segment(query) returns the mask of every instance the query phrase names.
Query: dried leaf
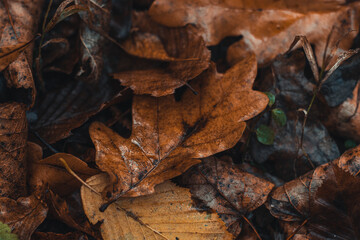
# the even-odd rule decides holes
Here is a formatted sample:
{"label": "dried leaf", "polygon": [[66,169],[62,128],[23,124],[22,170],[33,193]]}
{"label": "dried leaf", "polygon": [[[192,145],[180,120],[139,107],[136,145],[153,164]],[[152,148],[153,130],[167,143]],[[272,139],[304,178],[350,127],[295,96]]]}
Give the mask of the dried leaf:
{"label": "dried leaf", "polygon": [[155,185],[179,175],[191,166],[199,162],[198,158],[203,158],[232,147],[240,138],[246,125],[244,121],[248,120],[263,111],[268,103],[268,99],[265,94],[251,90],[252,85],[256,72],[256,58],[252,55],[245,60],[236,65],[223,75],[216,73],[213,66],[199,77],[193,85],[199,95],[194,95],[192,91],[187,89],[179,101],[175,101],[174,96],[169,96],[158,98],[143,96],[135,96],[133,102],[133,123],[132,136],[128,139],[123,138],[102,124],[97,122],[93,123],[90,127],[90,135],[97,151],[96,156],[96,162],[100,169],[108,173],[114,185],[108,187],[104,193],[111,199],[117,199],[120,195],[135,196],[153,193]]}
{"label": "dried leaf", "polygon": [[[102,32],[107,33],[109,29],[110,23],[110,12],[111,0],[93,0],[91,1],[87,1],[87,6],[90,10],[86,12],[80,12],[79,14],[83,21],[80,32],[81,50],[81,59],[80,68],[77,74],[78,78],[89,83],[98,83],[103,69],[103,48],[105,41],[104,37],[101,34]],[[75,2],[79,2],[78,0]]]}
{"label": "dried leaf", "polygon": [[314,240],[329,239],[344,239],[351,240],[360,238],[360,228],[359,224],[360,214],[360,208],[358,202],[360,198],[360,178],[355,176],[344,170],[334,165],[327,171],[326,178],[317,190],[310,203],[310,218],[307,227],[310,235]]}
{"label": "dried leaf", "polygon": [[[188,0],[178,1],[156,0],[152,5],[149,11],[152,18],[156,21],[166,26],[175,27],[183,26],[187,24],[194,24],[201,29],[204,38],[208,45],[217,45],[224,37],[243,35],[243,40],[248,47],[256,53],[260,64],[266,64],[277,55],[284,51],[284,46],[289,46],[295,35],[304,35],[308,37],[310,42],[314,44],[318,61],[321,66],[322,56],[326,45],[327,37],[332,29],[334,24],[338,24],[338,27],[344,34],[353,29],[358,29],[359,22],[356,9],[359,5],[341,6],[340,1],[308,1],[298,4],[293,1],[273,1],[275,0],[253,2],[245,0],[241,1],[235,0],[214,2],[209,0],[194,1]],[[354,32],[352,36],[354,38],[357,34]]]}
{"label": "dried leaf", "polygon": [[[20,0],[13,0],[8,2],[16,33],[7,18],[4,7],[2,7],[2,1],[0,1],[0,30],[0,47],[15,45],[19,43],[25,43],[31,41],[34,37],[37,30],[37,26],[42,7],[43,0],[26,1]],[[36,92],[31,69],[32,63],[32,58],[33,50],[31,44],[25,51],[26,52],[20,54],[16,60],[9,65],[4,73],[7,80],[7,88],[25,89],[28,90],[26,101],[24,101],[29,107],[32,106],[35,100],[35,96]]]}
{"label": "dried leaf", "polygon": [[360,146],[357,147],[349,150],[340,157],[332,162],[321,165],[314,170],[292,181],[286,183],[282,186],[275,188],[271,195],[268,197],[267,207],[270,211],[272,215],[279,219],[286,221],[302,221],[310,216],[310,201],[315,195],[320,186],[321,186],[327,177],[332,171],[332,164],[354,176],[360,171]]}
{"label": "dried leaf", "polygon": [[32,234],[38,226],[42,223],[45,218],[47,214],[47,207],[38,198],[33,195],[19,198],[16,201],[12,199],[4,197],[0,197],[0,210],[1,208],[0,217],[0,222],[7,224],[11,228],[12,232],[18,236],[20,240],[29,240]]}
{"label": "dried leaf", "polygon": [[[153,194],[136,198],[122,198],[118,200],[104,212],[100,212],[99,208],[103,201],[101,197],[90,190],[86,188],[82,187],[81,192],[82,199],[86,215],[93,224],[102,221],[101,230],[102,236],[104,240],[117,239],[199,239],[233,239],[232,235],[226,231],[226,226],[215,213],[198,212],[192,205],[191,195],[188,189],[181,188],[170,182],[166,182],[157,186]],[[106,174],[97,175],[87,180],[87,183],[100,192],[104,189],[109,179]]]}
{"label": "dried leaf", "polygon": [[12,102],[14,103],[4,103],[0,104],[0,158],[2,162],[0,169],[1,169],[0,182],[1,196],[17,199],[19,197],[26,195],[26,176],[27,170],[26,157],[27,123],[25,114],[26,108],[24,104]]}
{"label": "dried leaf", "polygon": [[15,44],[15,45],[0,47],[0,72],[4,70],[9,64],[16,60],[21,53],[26,49],[33,40],[31,40],[28,42]]}
{"label": "dried leaf", "polygon": [[64,165],[60,162],[59,158],[63,158],[67,163],[72,170],[82,179],[86,179],[100,172],[99,171],[88,167],[87,164],[78,158],[70,154],[64,153],[58,153],[44,159],[31,159],[30,165],[30,169],[29,184],[35,189],[39,186],[44,184],[48,184],[50,189],[61,196],[65,196],[71,193],[80,187],[81,183],[65,169]]}
{"label": "dried leaf", "polygon": [[167,95],[173,93],[175,89],[182,86],[192,79],[196,77],[209,67],[210,57],[210,52],[206,47],[204,41],[195,27],[190,25],[179,28],[170,28],[162,26],[152,21],[149,16],[143,13],[138,13],[134,13],[133,25],[138,31],[133,33],[126,41],[122,43],[123,49],[128,53],[135,56],[143,58],[165,61],[166,63],[160,64],[156,64],[151,68],[140,68],[135,70],[120,72],[113,75],[114,78],[120,80],[122,85],[131,87],[136,94],[150,94],[157,97]]}
{"label": "dried leaf", "polygon": [[196,166],[181,177],[181,183],[190,188],[193,197],[202,200],[206,206],[216,211],[228,227],[228,231],[237,236],[241,233],[242,224],[248,224],[243,221],[243,217],[263,204],[266,200],[268,195],[274,186],[272,183],[242,170],[229,159],[229,161],[218,159],[215,157],[210,157],[202,160],[202,163]]}
{"label": "dried leaf", "polygon": [[30,123],[30,126],[32,130],[37,132],[43,138],[50,143],[53,143],[70,135],[72,130],[79,127],[92,116],[111,104],[119,98],[119,87],[116,83],[110,82],[105,78],[101,79],[99,83],[94,85],[82,81],[69,78],[65,79],[62,75],[57,79],[52,79],[52,83],[48,82],[51,87],[48,88],[44,97],[38,100],[31,112],[33,119]]}
{"label": "dried leaf", "polygon": [[[55,217],[63,222],[72,228],[76,229],[80,231],[88,234],[94,237],[98,237],[94,230],[92,228],[83,211],[83,207],[81,204],[80,194],[72,194],[80,197],[75,202],[79,201],[79,205],[72,206],[70,201],[66,201],[51,191],[49,195],[51,210],[53,210]],[[78,213],[81,211],[81,214]]]}

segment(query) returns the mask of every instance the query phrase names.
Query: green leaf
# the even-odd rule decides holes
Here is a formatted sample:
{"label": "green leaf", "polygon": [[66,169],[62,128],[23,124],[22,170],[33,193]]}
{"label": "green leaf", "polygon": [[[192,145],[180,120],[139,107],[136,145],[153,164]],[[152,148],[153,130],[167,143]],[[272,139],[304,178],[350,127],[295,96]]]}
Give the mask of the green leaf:
{"label": "green leaf", "polygon": [[269,103],[267,104],[271,107],[275,102],[275,95],[269,92],[265,92],[265,93],[268,97],[269,99]]}
{"label": "green leaf", "polygon": [[16,234],[11,233],[11,230],[9,226],[8,225],[1,222],[0,223],[0,239],[3,240],[18,240],[18,238]]}
{"label": "green leaf", "polygon": [[286,123],[287,119],[286,115],[282,109],[276,108],[272,110],[271,113],[273,119],[276,123],[277,124],[280,126],[284,126]]}
{"label": "green leaf", "polygon": [[346,149],[350,149],[356,147],[357,145],[355,141],[349,139],[345,141],[344,145]]}
{"label": "green leaf", "polygon": [[274,141],[275,134],[273,130],[269,127],[265,125],[260,125],[256,130],[256,134],[257,140],[261,143],[265,145],[272,145]]}

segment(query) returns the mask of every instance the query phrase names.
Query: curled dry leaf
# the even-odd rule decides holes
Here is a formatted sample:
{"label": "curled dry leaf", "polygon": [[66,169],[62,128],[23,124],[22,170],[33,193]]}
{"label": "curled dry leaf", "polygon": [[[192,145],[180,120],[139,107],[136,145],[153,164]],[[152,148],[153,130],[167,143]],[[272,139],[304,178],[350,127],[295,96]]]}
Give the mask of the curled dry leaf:
{"label": "curled dry leaf", "polygon": [[[19,0],[8,1],[9,8],[15,29],[15,33],[6,13],[6,9],[3,5],[2,0],[0,3],[0,30],[0,47],[15,45],[19,43],[25,43],[31,41],[34,37],[37,30],[37,26],[42,7],[43,0],[26,1]],[[35,97],[35,88],[31,70],[32,62],[32,46],[30,46],[25,51],[25,53],[20,53],[19,57],[15,61],[10,64],[4,74],[6,78],[8,88],[25,89],[29,91],[26,102],[30,107],[34,103]]]}
{"label": "curled dry leaf", "polygon": [[199,75],[209,67],[210,57],[210,52],[206,47],[204,41],[194,26],[189,25],[184,27],[174,28],[170,28],[162,26],[152,21],[147,14],[134,12],[133,17],[133,28],[138,30],[132,33],[129,38],[122,43],[123,49],[128,53],[137,57],[157,60],[167,62],[159,66],[157,63],[153,68],[145,69],[140,69],[115,73],[114,78],[119,79],[122,85],[131,87],[136,94],[150,94],[157,97],[167,95],[173,93],[175,89],[182,86]]}
{"label": "curled dry leaf", "polygon": [[58,153],[44,159],[30,159],[30,163],[29,184],[35,189],[44,184],[48,184],[50,189],[57,194],[61,196],[65,196],[71,193],[80,187],[81,183],[73,176],[67,171],[62,163],[58,158],[63,158],[67,163],[72,171],[76,173],[81,179],[86,179],[100,172],[99,171],[88,167],[87,164],[78,158],[70,154],[64,153]]}
{"label": "curled dry leaf", "polygon": [[47,207],[43,202],[33,195],[19,198],[16,201],[12,199],[4,197],[0,197],[0,221],[8,225],[12,230],[12,232],[16,234],[20,240],[29,240],[32,234],[35,230],[43,221],[46,217],[47,213]]}
{"label": "curled dry leaf", "polygon": [[[232,235],[226,231],[226,227],[216,213],[204,212],[200,212],[192,206],[191,194],[187,189],[179,187],[168,181],[156,187],[154,193],[150,195],[133,198],[122,198],[118,200],[113,204],[104,212],[100,212],[99,208],[103,202],[103,198],[85,187],[81,187],[81,195],[85,212],[90,221],[94,224],[100,221],[102,222],[101,229],[102,236],[104,240],[119,239],[202,239],[233,239]],[[99,174],[87,180],[88,184],[101,193],[109,180],[106,174]]]}
{"label": "curled dry leaf", "polygon": [[224,160],[214,157],[210,157],[202,160],[202,163],[196,166],[183,175],[180,182],[190,189],[192,196],[203,201],[206,206],[216,211],[225,223],[229,230],[234,236],[238,236],[242,229],[242,224],[248,224],[242,220],[246,214],[254,210],[263,204],[266,200],[268,195],[274,186],[272,183],[242,170],[237,166],[232,163],[231,159]]}
{"label": "curled dry leaf", "polygon": [[[292,222],[298,222],[299,226],[304,221],[308,220],[310,225],[315,226],[320,220],[316,213],[317,209],[326,206],[326,201],[320,201],[315,197],[323,197],[323,190],[319,190],[326,181],[336,181],[336,183],[333,187],[340,183],[338,180],[333,178],[334,172],[337,167],[342,171],[347,172],[342,174],[349,175],[348,178],[355,179],[350,176],[357,176],[357,175],[360,169],[360,146],[359,146],[344,153],[342,156],[330,163],[324,164],[318,167],[314,170],[304,175],[299,178],[289,182],[280,187],[276,188],[269,197],[267,204],[266,204],[272,215],[280,220]],[[326,199],[333,201],[333,197],[337,195],[342,188],[348,188],[345,185],[340,187],[333,193],[327,193],[328,197]],[[334,238],[337,239],[355,239],[353,238]],[[344,230],[343,234],[347,234],[349,232]],[[356,181],[358,185],[359,182],[358,176]],[[326,210],[324,214],[325,214],[331,210]],[[336,232],[336,229],[331,230]]]}
{"label": "curled dry leaf", "polygon": [[[224,37],[242,35],[247,46],[256,53],[260,64],[266,64],[277,55],[284,51],[284,46],[289,46],[296,35],[306,35],[311,43],[315,44],[317,58],[321,65],[322,54],[325,48],[327,38],[334,24],[343,23],[337,27],[341,29],[343,34],[347,33],[349,30],[358,29],[359,22],[356,9],[357,5],[343,6],[337,1],[307,1],[300,4],[290,0],[286,1],[276,1],[272,0],[255,2],[244,0],[215,1],[205,0],[198,1],[186,0],[178,1],[156,0],[152,5],[149,11],[152,18],[156,21],[164,25],[174,27],[183,26],[190,23],[194,24],[200,28],[203,36],[208,45],[217,45]],[[356,33],[351,33],[354,38]]]}
{"label": "curled dry leaf", "polygon": [[15,199],[22,196],[26,196],[26,174],[27,172],[26,155],[27,127],[27,123],[25,114],[26,108],[25,104],[13,102],[14,103],[4,103],[0,104],[0,158],[2,163],[0,169],[1,170],[0,181],[1,196],[7,197]]}
{"label": "curled dry leaf", "polygon": [[96,149],[96,163],[100,169],[110,174],[111,183],[104,193],[111,199],[116,199],[120,196],[136,196],[153,193],[155,185],[179,175],[195,164],[199,163],[199,159],[233,147],[242,135],[246,125],[245,121],[255,116],[265,109],[268,99],[266,95],[251,89],[253,81],[256,75],[256,59],[252,53],[243,61],[233,67],[223,75],[217,74],[213,66],[199,77],[192,86],[199,93],[195,96],[192,91],[187,89],[179,101],[175,101],[174,95],[158,98],[146,96],[134,96],[132,109],[133,123],[132,136],[127,140],[100,123],[96,122],[90,126],[90,134]]}
{"label": "curled dry leaf", "polygon": [[[68,225],[70,227],[76,229],[80,231],[88,234],[94,237],[99,237],[92,228],[90,224],[83,211],[83,207],[81,204],[80,193],[72,194],[70,197],[75,196],[79,197],[75,201],[79,205],[71,205],[74,201],[68,201],[63,199],[56,194],[50,190],[49,193],[50,211],[54,216],[56,218]],[[72,200],[72,198],[69,199]]]}

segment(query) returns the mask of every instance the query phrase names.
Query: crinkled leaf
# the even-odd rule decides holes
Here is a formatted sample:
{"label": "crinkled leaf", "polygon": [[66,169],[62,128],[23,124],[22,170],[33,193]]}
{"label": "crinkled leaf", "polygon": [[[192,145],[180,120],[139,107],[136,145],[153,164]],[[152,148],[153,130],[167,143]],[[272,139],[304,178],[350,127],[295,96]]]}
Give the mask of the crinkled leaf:
{"label": "crinkled leaf", "polygon": [[193,197],[201,200],[208,207],[215,210],[228,227],[228,231],[238,237],[242,228],[242,224],[247,224],[242,217],[259,207],[266,201],[268,195],[274,186],[274,184],[252,174],[244,171],[238,166],[232,163],[232,159],[219,159],[215,157],[211,157],[203,159],[201,164],[197,165],[187,172],[181,178],[181,183],[190,188]]}
{"label": "crinkled leaf", "polygon": [[113,200],[123,195],[134,196],[152,193],[155,185],[179,175],[191,166],[199,162],[198,158],[206,157],[234,146],[241,136],[245,127],[245,121],[259,114],[268,105],[268,99],[265,94],[251,90],[252,84],[256,74],[256,60],[253,54],[246,59],[234,66],[223,75],[216,73],[213,66],[199,77],[192,85],[199,95],[194,95],[192,91],[187,89],[179,101],[175,101],[174,95],[158,98],[146,96],[135,96],[133,100],[132,112],[133,120],[132,136],[126,140],[101,123],[93,123],[90,127],[90,134],[96,149],[96,162],[100,169],[108,173],[112,183],[106,190]]}

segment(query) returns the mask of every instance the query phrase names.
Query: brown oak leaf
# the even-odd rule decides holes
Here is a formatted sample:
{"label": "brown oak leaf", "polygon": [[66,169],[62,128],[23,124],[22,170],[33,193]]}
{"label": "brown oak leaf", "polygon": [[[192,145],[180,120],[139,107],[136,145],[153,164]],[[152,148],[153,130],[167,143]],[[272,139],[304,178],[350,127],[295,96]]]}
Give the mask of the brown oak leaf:
{"label": "brown oak leaf", "polygon": [[132,134],[129,139],[125,139],[104,125],[98,122],[93,123],[90,127],[90,134],[96,149],[96,162],[100,169],[109,173],[112,184],[103,191],[113,200],[121,196],[136,196],[153,193],[155,185],[179,175],[195,164],[200,162],[199,158],[206,157],[233,147],[242,135],[246,125],[245,121],[255,116],[265,109],[268,99],[265,94],[252,90],[252,84],[257,72],[256,59],[252,53],[247,58],[230,69],[224,75],[216,73],[213,65],[196,80],[193,85],[199,95],[195,95],[189,88],[185,91],[180,100],[176,101],[173,95],[159,98],[147,96],[135,96],[132,105],[133,123]]}
{"label": "brown oak leaf", "polygon": [[[283,48],[291,45],[294,36],[299,35],[306,35],[311,43],[315,44],[317,59],[321,65],[322,54],[325,48],[327,37],[335,24],[341,23],[338,27],[345,34],[354,29],[358,29],[359,21],[358,13],[355,9],[359,5],[347,5],[343,6],[337,1],[324,1],[320,0],[303,2],[299,3],[290,0],[280,1],[269,0],[265,1],[237,0],[220,1],[202,0],[198,1],[186,0],[181,1],[177,0],[172,1],[166,0],[156,0],[152,5],[149,11],[150,16],[156,21],[166,26],[175,27],[183,26],[187,24],[194,24],[199,27],[205,40],[208,45],[217,45],[224,37],[242,35],[245,43],[250,49],[256,53],[260,64],[264,64],[268,63],[278,54],[287,51]],[[357,35],[354,31],[352,38]],[[351,42],[349,42],[347,47],[351,46]]]}
{"label": "brown oak leaf", "polygon": [[138,30],[132,33],[131,36],[122,43],[123,49],[130,54],[141,58],[152,59],[165,62],[162,64],[155,63],[153,67],[143,69],[141,68],[133,70],[116,73],[112,76],[121,82],[125,86],[129,86],[137,94],[150,94],[153,96],[164,96],[173,93],[175,89],[182,86],[192,79],[196,77],[209,67],[210,59],[210,52],[206,47],[203,39],[194,26],[189,25],[184,27],[174,28],[165,27],[154,22],[147,14],[134,12],[133,17],[133,28]]}

